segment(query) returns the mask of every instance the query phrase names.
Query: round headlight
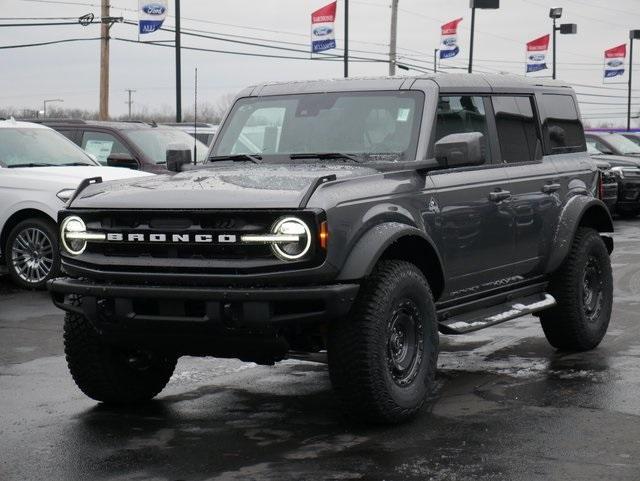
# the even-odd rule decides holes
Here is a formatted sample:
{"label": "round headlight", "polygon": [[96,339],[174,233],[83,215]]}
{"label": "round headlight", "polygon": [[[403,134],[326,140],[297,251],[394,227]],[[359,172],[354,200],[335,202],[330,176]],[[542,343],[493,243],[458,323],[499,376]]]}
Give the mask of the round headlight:
{"label": "round headlight", "polygon": [[82,233],[86,233],[86,226],[83,220],[75,215],[64,219],[61,226],[61,241],[64,248],[67,252],[73,255],[79,255],[83,253],[87,244],[86,240],[82,239],[73,239],[73,234]]}
{"label": "round headlight", "polygon": [[298,241],[289,243],[275,243],[271,245],[275,255],[284,260],[296,260],[301,258],[309,252],[311,245],[311,233],[309,227],[301,220],[293,217],[280,219],[272,228],[272,233],[276,235],[283,235],[298,236]]}

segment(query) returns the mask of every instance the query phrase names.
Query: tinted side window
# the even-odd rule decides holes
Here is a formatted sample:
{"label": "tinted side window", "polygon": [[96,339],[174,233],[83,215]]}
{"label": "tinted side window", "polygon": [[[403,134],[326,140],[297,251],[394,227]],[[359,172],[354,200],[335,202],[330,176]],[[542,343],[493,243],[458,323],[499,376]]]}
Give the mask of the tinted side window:
{"label": "tinted side window", "polygon": [[452,134],[471,132],[478,132],[483,134],[482,145],[482,150],[485,162],[491,161],[491,155],[488,142],[487,123],[483,97],[475,96],[451,96],[449,97],[440,97],[438,105],[436,123],[436,142],[446,136]]}
{"label": "tinted side window", "polygon": [[538,125],[532,105],[532,99],[528,97],[508,97],[498,96],[492,98],[495,115],[498,138],[503,162],[509,163],[528,162],[540,159],[542,155],[542,146],[538,131]]}
{"label": "tinted side window", "polygon": [[78,140],[78,132],[74,130],[57,130],[58,132],[77,144]]}
{"label": "tinted side window", "polygon": [[546,118],[543,125],[543,130],[547,146],[546,154],[555,154],[571,152],[581,152],[586,150],[584,132],[573,97],[568,95],[548,94],[542,96],[543,107],[546,114]]}
{"label": "tinted side window", "polygon": [[95,156],[96,158],[101,164],[106,165],[108,157],[112,154],[130,154],[129,150],[114,136],[108,133],[92,131],[85,131],[83,134],[81,147],[86,152]]}

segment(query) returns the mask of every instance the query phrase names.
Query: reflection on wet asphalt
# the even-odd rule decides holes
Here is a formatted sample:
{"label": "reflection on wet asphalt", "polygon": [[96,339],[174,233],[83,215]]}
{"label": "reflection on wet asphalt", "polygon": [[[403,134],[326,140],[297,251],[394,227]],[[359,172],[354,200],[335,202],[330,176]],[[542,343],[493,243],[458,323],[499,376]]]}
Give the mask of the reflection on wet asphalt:
{"label": "reflection on wet asphalt", "polygon": [[437,386],[428,407],[414,422],[394,428],[369,428],[353,425],[343,418],[332,395],[325,366],[289,360],[272,368],[230,360],[182,358],[168,388],[151,405],[132,410],[108,409],[87,399],[79,392],[68,375],[62,351],[61,314],[49,302],[45,294],[19,292],[0,281],[0,480],[299,480],[303,479],[430,480],[639,480],[640,471],[640,220],[618,222],[614,257],[615,305],[610,331],[598,350],[579,354],[559,354],[546,343],[536,318],[525,318],[470,335],[442,339]]}

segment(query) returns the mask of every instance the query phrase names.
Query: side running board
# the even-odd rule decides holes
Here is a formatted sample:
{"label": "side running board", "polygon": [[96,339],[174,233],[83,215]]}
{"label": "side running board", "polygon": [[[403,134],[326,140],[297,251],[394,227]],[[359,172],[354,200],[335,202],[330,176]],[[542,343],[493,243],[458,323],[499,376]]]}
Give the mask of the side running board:
{"label": "side running board", "polygon": [[546,293],[537,293],[509,301],[501,304],[476,311],[458,315],[439,322],[439,330],[444,334],[463,334],[479,330],[552,307],[556,305],[556,301],[553,296]]}

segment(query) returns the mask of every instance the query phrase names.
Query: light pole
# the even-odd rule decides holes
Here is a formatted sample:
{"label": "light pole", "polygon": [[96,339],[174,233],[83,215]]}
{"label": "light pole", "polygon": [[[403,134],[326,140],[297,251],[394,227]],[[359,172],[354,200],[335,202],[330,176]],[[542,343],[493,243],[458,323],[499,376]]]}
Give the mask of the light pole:
{"label": "light pole", "polygon": [[472,73],[473,65],[474,38],[475,26],[475,12],[476,8],[483,9],[498,9],[499,7],[500,0],[470,0],[470,7],[472,10],[471,24],[469,56],[468,73]]}
{"label": "light pole", "polygon": [[349,0],[344,0],[344,52],[343,56],[344,64],[344,78],[348,78],[349,74]]}
{"label": "light pole", "polygon": [[43,101],[43,118],[46,118],[47,116],[47,104],[53,102],[64,102],[64,100],[62,99],[47,99]]}
{"label": "light pole", "polygon": [[634,40],[640,39],[640,30],[631,30],[629,35],[630,39],[630,46],[629,67],[628,90],[628,98],[627,121],[627,130],[631,130],[631,112],[632,90],[632,84],[633,62],[633,48]]}
{"label": "light pole", "polygon": [[556,35],[558,31],[562,34],[577,34],[577,24],[563,24],[557,25],[557,20],[562,17],[563,8],[551,8],[550,11],[549,16],[553,21],[553,36],[552,45],[553,53],[552,76],[553,79],[556,79],[557,65],[557,60]]}
{"label": "light pole", "polygon": [[435,50],[434,48],[434,59],[433,68],[434,74],[437,73],[437,57],[439,50],[437,47]]}

